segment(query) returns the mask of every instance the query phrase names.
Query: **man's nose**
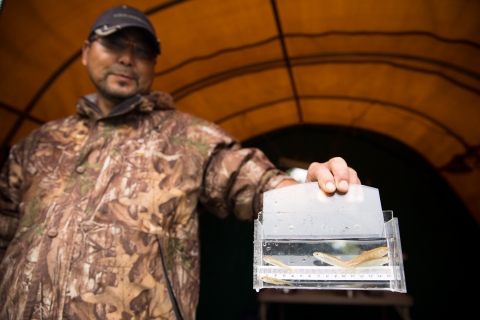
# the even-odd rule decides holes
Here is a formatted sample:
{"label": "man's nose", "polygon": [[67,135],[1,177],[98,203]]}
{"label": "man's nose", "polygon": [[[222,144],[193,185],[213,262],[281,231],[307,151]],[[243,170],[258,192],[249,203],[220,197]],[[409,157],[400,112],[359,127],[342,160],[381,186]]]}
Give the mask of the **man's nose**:
{"label": "man's nose", "polygon": [[127,45],[126,48],[125,48],[119,52],[119,62],[125,65],[131,65],[133,64],[134,56],[134,46],[130,45]]}

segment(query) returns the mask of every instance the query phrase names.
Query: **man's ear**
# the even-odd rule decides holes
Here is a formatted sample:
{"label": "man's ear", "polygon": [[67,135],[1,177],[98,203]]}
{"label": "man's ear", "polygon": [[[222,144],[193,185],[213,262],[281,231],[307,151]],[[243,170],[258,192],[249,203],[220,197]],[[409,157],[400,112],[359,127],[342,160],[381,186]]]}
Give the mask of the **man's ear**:
{"label": "man's ear", "polygon": [[85,67],[86,66],[88,58],[88,53],[90,49],[92,43],[87,40],[85,40],[82,47],[82,63]]}

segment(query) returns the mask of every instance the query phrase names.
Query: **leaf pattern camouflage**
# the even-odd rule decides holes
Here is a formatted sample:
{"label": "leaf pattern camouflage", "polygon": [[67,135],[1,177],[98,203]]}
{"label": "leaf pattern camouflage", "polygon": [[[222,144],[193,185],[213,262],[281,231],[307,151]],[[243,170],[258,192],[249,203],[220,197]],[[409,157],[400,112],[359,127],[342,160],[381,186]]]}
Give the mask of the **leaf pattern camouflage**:
{"label": "leaf pattern camouflage", "polygon": [[223,218],[231,212],[243,220],[251,220],[261,209],[262,194],[290,176],[275,168],[262,152],[256,149],[241,148],[238,141],[214,124],[175,109],[171,96],[161,92],[152,92],[148,95],[136,97],[114,113],[104,117],[85,96],[77,103],[77,114],[45,124],[13,147],[0,175],[0,245],[8,247],[0,268],[0,319],[175,319],[163,272],[159,248],[161,244],[169,279],[184,319],[194,319],[199,295],[199,270],[198,215],[201,207]]}

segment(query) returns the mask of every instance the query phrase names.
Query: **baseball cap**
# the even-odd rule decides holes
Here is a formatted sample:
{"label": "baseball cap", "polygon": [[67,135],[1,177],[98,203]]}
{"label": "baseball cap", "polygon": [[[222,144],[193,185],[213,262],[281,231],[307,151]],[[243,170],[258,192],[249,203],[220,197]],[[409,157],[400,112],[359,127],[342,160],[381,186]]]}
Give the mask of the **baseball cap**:
{"label": "baseball cap", "polygon": [[103,12],[96,20],[90,30],[89,39],[94,35],[107,36],[127,27],[137,27],[145,30],[154,49],[157,54],[161,53],[160,41],[158,40],[153,26],[146,15],[138,9],[129,6],[123,5],[113,7]]}

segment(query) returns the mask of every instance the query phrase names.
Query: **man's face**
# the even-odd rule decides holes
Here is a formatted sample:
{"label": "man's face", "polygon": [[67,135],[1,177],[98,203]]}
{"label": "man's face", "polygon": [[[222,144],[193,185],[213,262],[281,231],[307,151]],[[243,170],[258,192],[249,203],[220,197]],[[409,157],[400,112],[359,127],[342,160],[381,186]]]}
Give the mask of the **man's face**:
{"label": "man's face", "polygon": [[[147,93],[150,89],[154,76],[155,55],[152,48],[148,46],[147,37],[141,29],[135,28],[126,28],[106,37],[97,37],[93,42],[85,41],[83,48],[82,58],[82,62],[85,66],[90,77],[96,87],[99,94],[108,99],[117,101],[121,101],[138,93],[142,94]],[[139,45],[126,45],[135,43]],[[143,49],[147,49],[146,53]]]}

